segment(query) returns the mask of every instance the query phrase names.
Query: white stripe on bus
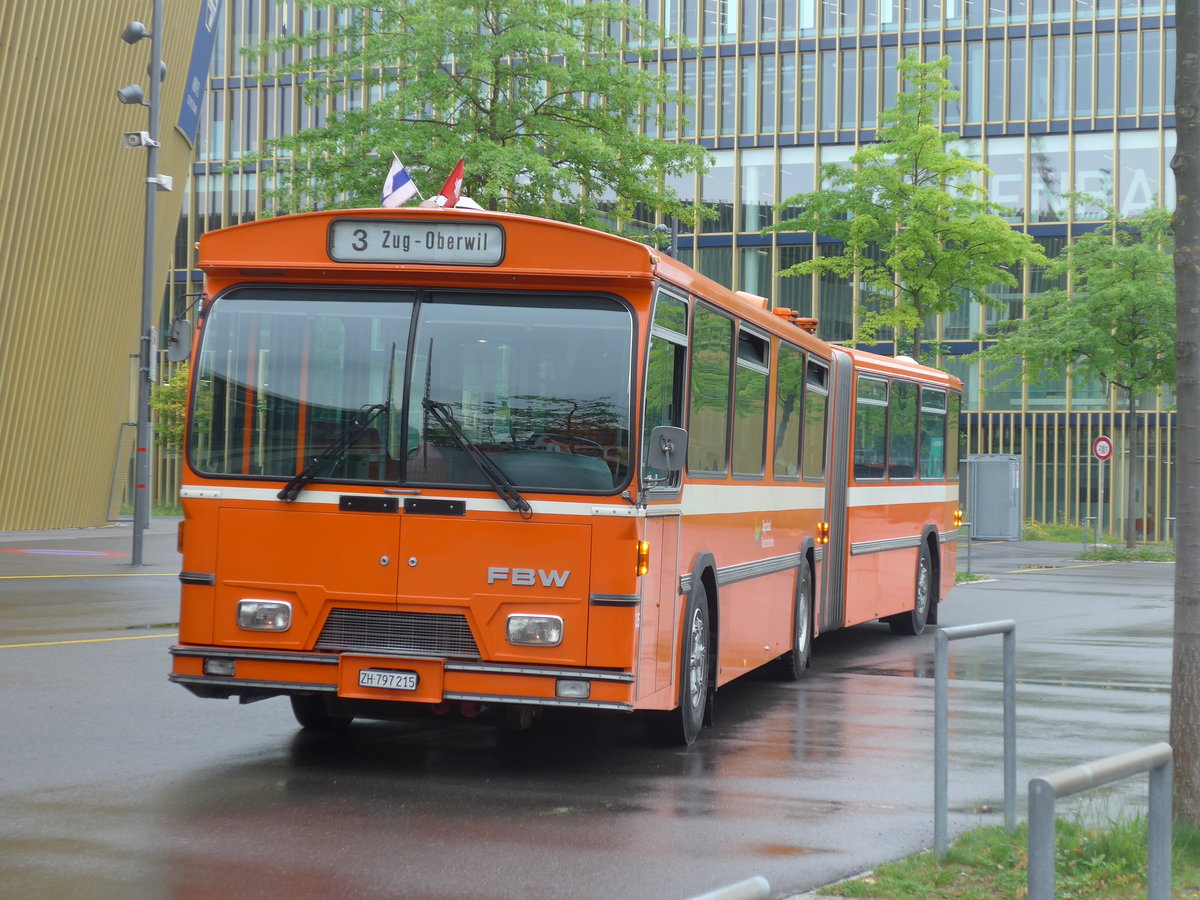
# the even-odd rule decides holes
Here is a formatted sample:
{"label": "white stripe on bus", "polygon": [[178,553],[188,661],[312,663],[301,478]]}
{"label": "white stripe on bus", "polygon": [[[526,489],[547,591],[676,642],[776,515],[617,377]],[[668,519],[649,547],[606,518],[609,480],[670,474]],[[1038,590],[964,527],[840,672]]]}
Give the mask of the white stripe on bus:
{"label": "white stripe on bus", "polygon": [[[825,487],[816,485],[694,484],[685,485],[680,501],[671,505],[685,516],[789,511],[799,509],[822,510],[824,505]],[[847,491],[847,506],[884,506],[957,501],[959,492],[957,484],[907,484],[850,487]],[[588,497],[573,501],[531,501],[535,511],[552,515],[638,517],[648,514],[626,501],[609,504],[597,503],[596,498]],[[180,498],[249,501],[277,501],[278,489],[273,487],[227,486],[216,487],[185,485],[180,490]],[[510,512],[508,506],[498,498],[467,498],[451,495],[442,498],[435,492],[421,492],[422,499],[465,499],[466,507],[471,512]],[[304,490],[294,502],[322,506],[336,506],[342,496],[379,496],[365,492]],[[655,507],[650,507],[650,515],[655,516]]]}

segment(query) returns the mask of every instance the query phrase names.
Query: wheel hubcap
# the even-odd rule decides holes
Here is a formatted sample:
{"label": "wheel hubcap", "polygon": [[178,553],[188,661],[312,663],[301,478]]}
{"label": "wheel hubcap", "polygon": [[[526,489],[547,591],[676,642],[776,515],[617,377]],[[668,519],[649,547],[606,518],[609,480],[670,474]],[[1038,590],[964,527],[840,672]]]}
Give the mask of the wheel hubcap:
{"label": "wheel hubcap", "polygon": [[797,610],[796,635],[796,648],[802,650],[806,646],[810,621],[809,608],[809,594],[807,588],[802,588]]}
{"label": "wheel hubcap", "polygon": [[930,570],[926,561],[922,558],[918,575],[916,602],[916,612],[920,615],[924,614],[928,606],[931,592]]}
{"label": "wheel hubcap", "polygon": [[693,709],[700,707],[704,700],[707,672],[707,652],[704,619],[698,608],[693,614],[690,631],[688,670],[688,681],[689,701]]}

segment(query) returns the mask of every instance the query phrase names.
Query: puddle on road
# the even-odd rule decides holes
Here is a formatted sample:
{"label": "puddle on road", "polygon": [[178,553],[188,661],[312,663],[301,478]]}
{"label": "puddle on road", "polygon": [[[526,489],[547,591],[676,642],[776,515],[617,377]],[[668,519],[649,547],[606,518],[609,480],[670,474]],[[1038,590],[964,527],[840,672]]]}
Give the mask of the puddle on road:
{"label": "puddle on road", "polygon": [[769,843],[767,844],[754,844],[745,846],[748,851],[757,855],[775,857],[797,856],[828,851],[817,848],[811,848],[793,845]]}

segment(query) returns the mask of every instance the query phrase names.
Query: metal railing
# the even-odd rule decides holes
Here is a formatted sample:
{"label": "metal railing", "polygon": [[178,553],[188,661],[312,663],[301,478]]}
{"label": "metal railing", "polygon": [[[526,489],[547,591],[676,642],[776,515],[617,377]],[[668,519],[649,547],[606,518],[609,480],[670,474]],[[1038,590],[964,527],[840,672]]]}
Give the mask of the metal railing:
{"label": "metal railing", "polygon": [[1003,705],[1004,807],[1006,828],[1011,832],[1016,826],[1015,620],[1004,620],[993,622],[939,629],[935,635],[935,779],[934,791],[935,821],[934,849],[939,859],[945,856],[948,844],[948,645],[950,641],[994,634],[1003,634],[1003,670],[1004,690]]}
{"label": "metal railing", "polygon": [[1172,793],[1173,752],[1169,743],[1159,743],[1147,747],[1058,771],[1029,781],[1028,900],[1055,900],[1055,802],[1057,798],[1072,795],[1144,772],[1149,772],[1147,900],[1169,900],[1171,889]]}

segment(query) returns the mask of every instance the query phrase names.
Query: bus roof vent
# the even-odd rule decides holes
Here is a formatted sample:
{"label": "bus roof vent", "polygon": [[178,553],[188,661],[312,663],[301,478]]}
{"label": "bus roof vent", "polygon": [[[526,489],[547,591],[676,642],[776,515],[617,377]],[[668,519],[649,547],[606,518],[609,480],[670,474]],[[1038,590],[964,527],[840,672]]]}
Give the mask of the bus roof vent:
{"label": "bus roof vent", "polygon": [[906,355],[898,355],[894,357],[897,361],[916,365],[917,361],[910,356]]}
{"label": "bus roof vent", "polygon": [[768,298],[739,290],[734,292],[738,297],[756,307],[762,309],[766,309],[768,304]]}
{"label": "bus roof vent", "polygon": [[771,311],[775,315],[788,321],[792,324],[811,334],[816,334],[818,323],[818,319],[810,317],[803,317],[797,311],[786,308],[778,307]]}

